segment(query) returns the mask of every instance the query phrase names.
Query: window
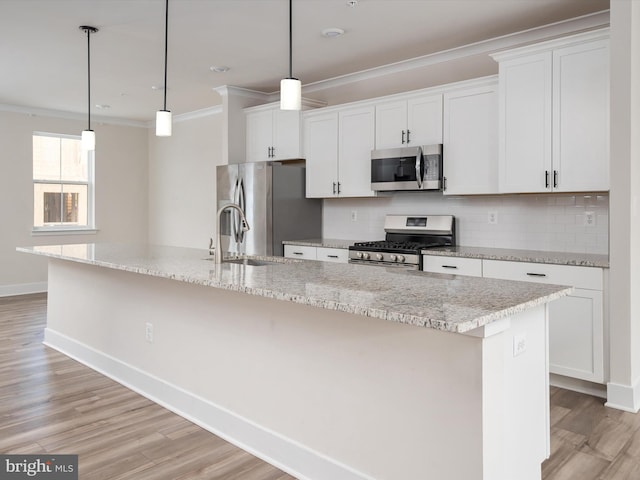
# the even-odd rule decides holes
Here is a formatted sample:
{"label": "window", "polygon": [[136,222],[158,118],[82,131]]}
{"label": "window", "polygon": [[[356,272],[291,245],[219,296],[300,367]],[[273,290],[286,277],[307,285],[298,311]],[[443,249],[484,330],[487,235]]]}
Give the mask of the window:
{"label": "window", "polygon": [[43,133],[33,133],[33,145],[34,231],[94,230],[93,209],[93,152],[82,152],[80,136],[59,135]]}

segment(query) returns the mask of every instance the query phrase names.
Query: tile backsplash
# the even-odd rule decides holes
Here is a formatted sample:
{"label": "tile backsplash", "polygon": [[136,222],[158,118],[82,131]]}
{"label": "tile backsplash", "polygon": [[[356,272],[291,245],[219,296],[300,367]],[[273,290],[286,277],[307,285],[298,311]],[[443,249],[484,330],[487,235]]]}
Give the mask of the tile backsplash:
{"label": "tile backsplash", "polygon": [[[527,249],[588,253],[608,254],[609,197],[607,193],[591,194],[543,194],[476,196],[444,196],[438,192],[405,192],[376,198],[330,199],[324,200],[323,219],[323,234],[325,238],[339,238],[357,240],[375,240],[384,238],[384,215],[389,214],[453,214],[457,219],[457,244],[467,246]],[[489,223],[490,215],[495,217],[496,223]]]}

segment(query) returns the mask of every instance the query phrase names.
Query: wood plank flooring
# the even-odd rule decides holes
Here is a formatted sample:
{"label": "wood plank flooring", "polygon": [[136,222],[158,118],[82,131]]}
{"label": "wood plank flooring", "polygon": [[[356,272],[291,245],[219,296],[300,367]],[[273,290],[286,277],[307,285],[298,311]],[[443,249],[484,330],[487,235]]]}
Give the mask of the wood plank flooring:
{"label": "wood plank flooring", "polygon": [[0,298],[0,454],[79,454],[79,475],[82,480],[176,480],[195,479],[290,480],[294,478],[85,366],[42,344],[46,313],[46,294]]}
{"label": "wood plank flooring", "polygon": [[[79,471],[81,480],[183,480],[190,479],[295,480],[292,477],[81,364],[43,345],[42,340],[46,316],[46,294],[0,298],[0,453],[34,454],[51,453],[79,454]],[[552,455],[542,466],[543,480],[640,480],[640,416],[604,407],[602,399],[557,388],[551,390]]]}

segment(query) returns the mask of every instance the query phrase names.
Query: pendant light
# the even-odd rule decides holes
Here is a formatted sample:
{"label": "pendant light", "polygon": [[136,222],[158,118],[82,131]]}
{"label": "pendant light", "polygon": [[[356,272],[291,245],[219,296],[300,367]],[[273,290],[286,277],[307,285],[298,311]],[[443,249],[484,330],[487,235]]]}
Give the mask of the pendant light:
{"label": "pendant light", "polygon": [[281,103],[280,108],[283,110],[301,110],[301,81],[293,77],[292,72],[292,0],[289,0],[289,77],[281,80],[280,91]]}
{"label": "pendant light", "polygon": [[168,40],[168,8],[169,0],[165,0],[165,47],[164,70],[164,104],[163,109],[156,112],[156,136],[172,136],[172,116],[171,111],[167,110],[166,104],[167,90],[167,62]]}
{"label": "pendant light", "polygon": [[82,132],[81,143],[83,151],[95,151],[95,133],[91,128],[91,88],[90,65],[90,37],[91,33],[98,33],[98,28],[90,26],[79,26],[80,29],[86,32],[87,36],[87,72],[88,86],[87,90],[88,94],[88,124],[87,129]]}

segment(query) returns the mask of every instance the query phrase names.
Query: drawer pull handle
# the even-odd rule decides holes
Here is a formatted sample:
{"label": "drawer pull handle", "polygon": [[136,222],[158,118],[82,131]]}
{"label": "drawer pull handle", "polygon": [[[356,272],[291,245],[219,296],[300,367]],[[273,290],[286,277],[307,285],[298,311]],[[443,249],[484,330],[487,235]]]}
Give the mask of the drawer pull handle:
{"label": "drawer pull handle", "polygon": [[455,269],[459,268],[457,266],[449,265],[442,265],[442,268]]}
{"label": "drawer pull handle", "polygon": [[333,258],[337,259],[338,257],[338,255],[334,255],[330,254],[326,256],[329,258]]}
{"label": "drawer pull handle", "polygon": [[298,255],[303,255],[303,252],[294,252],[296,251],[292,252],[293,254]]}
{"label": "drawer pull handle", "polygon": [[526,273],[527,276],[538,277],[546,277],[546,274],[538,273]]}

